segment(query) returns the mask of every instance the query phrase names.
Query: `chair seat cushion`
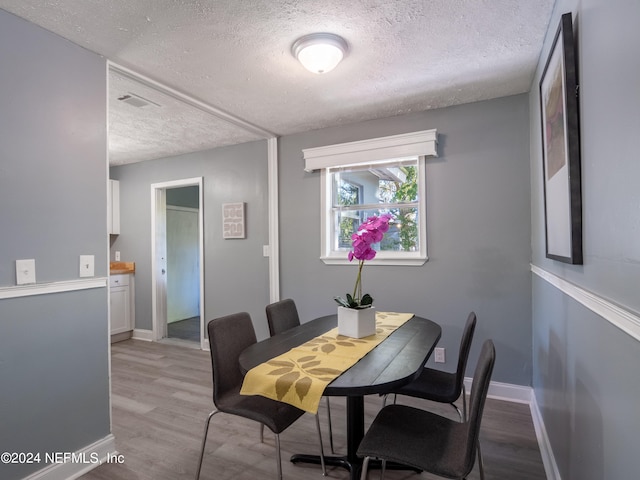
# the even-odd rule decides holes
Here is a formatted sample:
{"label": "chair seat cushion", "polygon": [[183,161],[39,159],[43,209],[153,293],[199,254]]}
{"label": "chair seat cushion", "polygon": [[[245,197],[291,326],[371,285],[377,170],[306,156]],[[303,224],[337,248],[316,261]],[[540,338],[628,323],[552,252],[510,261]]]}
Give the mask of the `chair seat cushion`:
{"label": "chair seat cushion", "polygon": [[473,466],[475,458],[473,452],[467,452],[467,424],[454,421],[427,411],[408,406],[395,404],[384,407],[379,413],[359,446],[357,453],[360,457],[378,457],[439,475],[448,478],[462,478],[467,475]]}
{"label": "chair seat cushion", "polygon": [[425,367],[416,380],[395,390],[393,393],[445,403],[453,403],[460,397],[461,390],[456,383],[456,377],[454,373],[450,373]]}
{"label": "chair seat cushion", "polygon": [[216,403],[217,408],[222,412],[241,416],[259,422],[263,424],[276,434],[279,434],[292,424],[305,413],[304,411],[285,403],[269,399],[258,395],[252,396],[240,395],[239,392],[232,391],[219,396]]}

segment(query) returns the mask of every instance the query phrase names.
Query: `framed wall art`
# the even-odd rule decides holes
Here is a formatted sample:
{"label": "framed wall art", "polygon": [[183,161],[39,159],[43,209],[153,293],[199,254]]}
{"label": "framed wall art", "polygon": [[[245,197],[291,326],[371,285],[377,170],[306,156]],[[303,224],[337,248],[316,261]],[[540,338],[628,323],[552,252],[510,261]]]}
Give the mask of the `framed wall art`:
{"label": "framed wall art", "polygon": [[244,202],[238,202],[236,203],[225,203],[222,205],[223,227],[223,239],[245,239],[245,215],[244,217],[245,206]]}
{"label": "framed wall art", "polygon": [[582,241],[582,213],[580,147],[577,70],[571,12],[562,15],[540,82],[540,92],[545,222],[546,256],[557,261],[573,264],[583,264]]}

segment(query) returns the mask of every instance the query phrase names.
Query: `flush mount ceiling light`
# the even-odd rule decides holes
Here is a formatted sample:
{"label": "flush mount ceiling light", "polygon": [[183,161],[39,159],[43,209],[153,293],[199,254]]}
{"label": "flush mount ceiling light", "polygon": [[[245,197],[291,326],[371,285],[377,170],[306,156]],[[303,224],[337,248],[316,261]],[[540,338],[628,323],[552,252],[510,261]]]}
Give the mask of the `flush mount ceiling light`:
{"label": "flush mount ceiling light", "polygon": [[328,33],[314,33],[300,38],[292,45],[292,52],[295,58],[297,58],[305,68],[312,72],[317,74],[326,73],[334,69],[343,58],[347,51],[347,43],[343,38],[337,35]]}

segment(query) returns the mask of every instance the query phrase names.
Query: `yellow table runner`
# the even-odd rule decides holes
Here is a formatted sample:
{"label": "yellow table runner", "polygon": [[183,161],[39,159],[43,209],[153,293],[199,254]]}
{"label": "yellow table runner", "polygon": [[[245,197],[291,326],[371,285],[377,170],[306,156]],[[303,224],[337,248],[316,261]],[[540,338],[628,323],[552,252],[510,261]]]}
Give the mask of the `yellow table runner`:
{"label": "yellow table runner", "polygon": [[320,400],[327,385],[356,363],[398,328],[415,315],[409,313],[376,312],[376,334],[358,339],[340,335],[336,328],[256,367],[247,372],[240,393],[244,395],[258,395],[288,403],[308,412],[316,414]]}

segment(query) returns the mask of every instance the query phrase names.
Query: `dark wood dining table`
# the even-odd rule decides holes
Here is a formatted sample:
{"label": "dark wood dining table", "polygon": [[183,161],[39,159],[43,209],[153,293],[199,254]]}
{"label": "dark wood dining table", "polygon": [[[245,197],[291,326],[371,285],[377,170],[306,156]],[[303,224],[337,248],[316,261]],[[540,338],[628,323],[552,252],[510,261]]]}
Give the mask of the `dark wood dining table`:
{"label": "dark wood dining table", "polygon": [[[347,407],[347,454],[343,456],[325,456],[325,464],[343,467],[349,470],[351,479],[359,478],[362,460],[358,458],[356,452],[364,434],[364,396],[372,394],[384,394],[410,382],[417,377],[441,337],[441,328],[437,323],[421,317],[414,316],[368,353],[354,365],[330,383],[324,391],[324,395],[346,397]],[[337,326],[337,315],[329,315],[305,323],[252,345],[242,352],[239,360],[241,369],[245,372],[266,361],[329,331]],[[318,455],[296,454],[290,459],[294,463],[309,463],[320,464],[320,459]]]}

